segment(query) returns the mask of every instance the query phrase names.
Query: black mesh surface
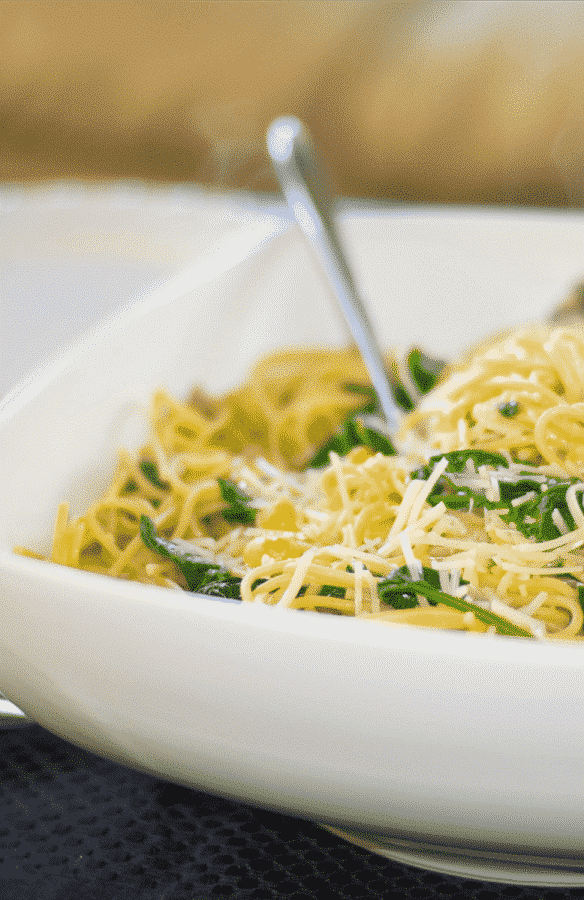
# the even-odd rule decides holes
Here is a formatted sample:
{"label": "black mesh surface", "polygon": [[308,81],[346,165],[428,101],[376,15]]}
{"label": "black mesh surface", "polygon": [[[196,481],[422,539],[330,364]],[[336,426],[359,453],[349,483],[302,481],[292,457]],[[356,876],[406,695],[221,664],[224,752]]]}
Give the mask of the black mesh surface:
{"label": "black mesh surface", "polygon": [[321,900],[332,895],[340,900],[374,900],[397,897],[413,900],[447,900],[454,897],[475,900],[570,900],[584,897],[584,889],[560,890],[513,887],[437,875],[395,864],[347,844],[315,824],[253,808],[180,787],[134,771],[78,749],[36,726],[24,730],[0,732],[0,900],[208,900],[225,897],[254,900]]}

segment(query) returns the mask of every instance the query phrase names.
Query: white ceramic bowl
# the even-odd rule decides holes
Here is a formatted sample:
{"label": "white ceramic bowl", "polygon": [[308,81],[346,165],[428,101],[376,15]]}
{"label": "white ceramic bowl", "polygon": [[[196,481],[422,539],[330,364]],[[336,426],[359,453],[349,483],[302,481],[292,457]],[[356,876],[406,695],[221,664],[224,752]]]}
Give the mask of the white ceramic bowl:
{"label": "white ceramic bowl", "polygon": [[[389,629],[341,617],[222,604],[204,597],[119,581],[14,555],[10,548],[18,543],[46,552],[58,502],[66,497],[77,514],[105,486],[120,443],[140,444],[144,431],[139,409],[159,384],[182,396],[196,382],[218,391],[240,382],[252,360],[275,346],[344,341],[344,331],[295,229],[257,221],[203,263],[120,312],[15,389],[0,406],[1,502],[0,507],[0,684],[5,694],[40,724],[71,741],[123,763],[190,786],[324,822],[381,853],[441,871],[534,884],[583,884],[584,880],[584,654],[581,644],[558,645],[410,628]],[[392,209],[347,213],[342,225],[383,343],[423,343],[430,351],[449,355],[491,329],[545,315],[577,276],[584,258],[584,221],[576,214]]]}

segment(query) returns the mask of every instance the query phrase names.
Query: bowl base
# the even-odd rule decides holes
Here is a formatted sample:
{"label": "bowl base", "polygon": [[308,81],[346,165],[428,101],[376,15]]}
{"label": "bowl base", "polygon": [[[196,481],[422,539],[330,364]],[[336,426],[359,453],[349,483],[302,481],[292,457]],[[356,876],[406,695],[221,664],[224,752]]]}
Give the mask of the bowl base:
{"label": "bowl base", "polygon": [[323,825],[332,833],[351,843],[396,862],[433,872],[470,879],[536,887],[584,887],[584,859],[553,857],[486,851],[407,840]]}

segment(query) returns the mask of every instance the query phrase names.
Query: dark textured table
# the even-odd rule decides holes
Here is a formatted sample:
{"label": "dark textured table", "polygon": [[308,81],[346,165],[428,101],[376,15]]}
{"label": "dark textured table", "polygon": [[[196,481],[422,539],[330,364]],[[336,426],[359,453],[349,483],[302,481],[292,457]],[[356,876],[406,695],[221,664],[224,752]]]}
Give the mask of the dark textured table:
{"label": "dark textured table", "polygon": [[224,897],[259,900],[320,900],[332,894],[340,900],[374,900],[399,896],[411,900],[445,900],[464,898],[471,900],[567,900],[584,897],[584,890],[524,888],[446,877],[395,864],[343,842],[318,825],[200,793],[137,772],[74,747],[37,726],[24,729],[0,731],[0,900],[207,900]]}

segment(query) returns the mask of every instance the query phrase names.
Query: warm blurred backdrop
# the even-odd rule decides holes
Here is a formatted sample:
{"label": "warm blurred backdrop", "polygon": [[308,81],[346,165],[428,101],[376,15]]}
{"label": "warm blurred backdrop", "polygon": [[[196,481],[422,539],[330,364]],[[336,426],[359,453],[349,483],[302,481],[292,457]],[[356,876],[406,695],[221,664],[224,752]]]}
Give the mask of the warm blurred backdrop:
{"label": "warm blurred backdrop", "polygon": [[346,195],[420,201],[580,206],[584,191],[584,3],[573,0],[462,0],[455,2],[352,0],[242,0],[211,2],[176,0],[4,0],[0,4],[0,180],[129,178],[178,182],[193,181],[219,188],[275,189],[263,147],[266,124],[276,115],[293,112],[307,120],[328,158],[339,189]]}

